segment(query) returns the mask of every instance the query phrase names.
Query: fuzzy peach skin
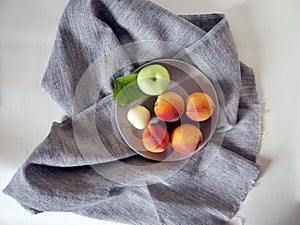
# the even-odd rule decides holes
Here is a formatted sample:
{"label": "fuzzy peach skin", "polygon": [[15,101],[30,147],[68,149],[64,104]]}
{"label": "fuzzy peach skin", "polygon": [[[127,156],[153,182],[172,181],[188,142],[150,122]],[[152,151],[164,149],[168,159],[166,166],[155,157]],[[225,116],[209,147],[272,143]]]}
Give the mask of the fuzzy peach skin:
{"label": "fuzzy peach skin", "polygon": [[166,92],[164,93],[159,95],[154,105],[154,111],[157,117],[163,121],[170,122],[178,121],[183,114],[184,112],[184,101],[181,96],[174,92]]}
{"label": "fuzzy peach skin", "polygon": [[204,121],[210,118],[212,115],[216,107],[211,97],[205,93],[201,92],[194,92],[187,97],[185,102],[186,104],[186,114],[188,118],[194,121]]}
{"label": "fuzzy peach skin", "polygon": [[173,149],[178,152],[185,154],[188,154],[194,152],[198,147],[201,143],[203,139],[202,133],[199,128],[191,124],[184,124],[177,127],[172,131],[171,136],[170,138]]}
{"label": "fuzzy peach skin", "polygon": [[159,153],[164,151],[167,147],[169,143],[169,135],[166,129],[160,125],[158,124],[152,123],[154,124],[149,124],[148,128],[144,131],[142,139],[143,141],[144,147],[149,151],[155,153]]}

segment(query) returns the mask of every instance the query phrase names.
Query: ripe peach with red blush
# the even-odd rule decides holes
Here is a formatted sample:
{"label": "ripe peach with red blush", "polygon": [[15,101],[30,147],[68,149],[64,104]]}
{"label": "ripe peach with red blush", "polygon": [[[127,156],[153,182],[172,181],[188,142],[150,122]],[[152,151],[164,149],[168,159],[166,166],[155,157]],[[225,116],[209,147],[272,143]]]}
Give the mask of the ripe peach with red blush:
{"label": "ripe peach with red blush", "polygon": [[199,128],[194,125],[190,124],[182,124],[174,129],[171,134],[170,139],[170,141],[174,150],[181,153],[186,154],[192,153],[193,152],[198,148],[201,143],[203,139],[202,133]]}
{"label": "ripe peach with red blush", "polygon": [[144,132],[142,138],[143,143],[145,148],[149,151],[155,153],[159,153],[164,151],[167,147],[169,143],[169,134],[167,130],[159,124],[155,123],[150,123],[147,128]]}
{"label": "ripe peach with red blush", "polygon": [[194,121],[204,121],[210,118],[216,108],[216,106],[213,101],[211,97],[207,94],[202,92],[194,92],[187,97],[185,101],[186,105],[186,114],[188,118]]}
{"label": "ripe peach with red blush", "polygon": [[184,112],[184,101],[181,96],[174,92],[169,91],[159,95],[154,105],[154,111],[157,117],[163,121],[170,122],[174,122],[180,119]]}

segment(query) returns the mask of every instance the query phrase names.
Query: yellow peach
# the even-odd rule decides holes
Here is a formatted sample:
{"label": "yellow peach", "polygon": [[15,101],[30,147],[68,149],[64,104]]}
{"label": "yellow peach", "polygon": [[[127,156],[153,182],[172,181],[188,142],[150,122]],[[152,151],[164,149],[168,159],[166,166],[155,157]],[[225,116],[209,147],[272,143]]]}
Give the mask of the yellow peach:
{"label": "yellow peach", "polygon": [[205,93],[201,92],[194,92],[187,97],[185,102],[186,104],[186,113],[187,117],[194,121],[204,121],[210,118],[212,115],[216,107],[211,97]]}
{"label": "yellow peach", "polygon": [[169,135],[166,129],[159,124],[151,123],[144,132],[142,138],[144,146],[148,151],[155,153],[159,153],[164,151],[167,147],[169,143]]}
{"label": "yellow peach", "polygon": [[184,101],[181,97],[181,96],[174,92],[169,91],[171,92],[166,92],[158,96],[156,101],[154,105],[154,111],[157,117],[163,121],[170,122],[178,121],[183,114],[184,112]]}
{"label": "yellow peach", "polygon": [[188,154],[194,152],[198,147],[201,143],[203,139],[202,133],[199,128],[191,124],[182,124],[174,129],[171,134],[170,140],[173,148],[176,151],[184,154]]}

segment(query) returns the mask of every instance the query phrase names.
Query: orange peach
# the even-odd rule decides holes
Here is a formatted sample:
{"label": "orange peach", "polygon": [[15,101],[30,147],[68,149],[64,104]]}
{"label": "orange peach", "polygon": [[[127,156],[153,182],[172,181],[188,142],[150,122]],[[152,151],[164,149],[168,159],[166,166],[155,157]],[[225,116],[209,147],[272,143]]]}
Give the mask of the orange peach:
{"label": "orange peach", "polygon": [[212,115],[216,107],[211,97],[205,93],[201,92],[194,92],[187,97],[185,102],[186,104],[186,113],[187,117],[194,121],[204,121],[210,118]]}
{"label": "orange peach", "polygon": [[198,147],[201,143],[203,139],[202,133],[199,128],[191,124],[184,124],[177,127],[172,131],[171,136],[170,138],[173,149],[178,152],[185,154],[188,154],[194,152]]}
{"label": "orange peach", "polygon": [[148,128],[144,131],[142,139],[144,144],[145,148],[151,152],[155,153],[159,153],[164,151],[167,147],[169,143],[169,135],[166,129],[160,125],[159,124],[151,123],[153,124],[149,124]]}
{"label": "orange peach", "polygon": [[184,101],[181,97],[181,96],[174,92],[166,92],[164,93],[159,95],[154,105],[154,111],[157,117],[163,121],[170,122],[178,121],[183,114],[184,112]]}

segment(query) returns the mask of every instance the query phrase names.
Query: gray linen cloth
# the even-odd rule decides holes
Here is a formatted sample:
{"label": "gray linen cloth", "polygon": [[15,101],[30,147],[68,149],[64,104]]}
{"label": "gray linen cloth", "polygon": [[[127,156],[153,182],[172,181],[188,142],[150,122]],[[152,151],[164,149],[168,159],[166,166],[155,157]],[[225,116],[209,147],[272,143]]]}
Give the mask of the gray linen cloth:
{"label": "gray linen cloth", "polygon": [[[49,135],[36,148],[16,173],[3,192],[15,199],[25,208],[33,213],[48,211],[64,211],[104,220],[133,224],[224,224],[230,220],[254,183],[259,172],[259,167],[255,162],[260,144],[260,107],[256,90],[255,78],[252,69],[239,61],[237,50],[227,20],[223,14],[179,16],[173,14],[149,1],[141,0],[71,0],[62,15],[53,51],[41,85],[65,111],[70,118],[62,123],[53,122]],[[181,47],[195,55],[197,60],[192,60],[180,51],[159,52],[162,56],[184,59],[195,64],[210,78],[219,84],[224,96],[224,112],[227,127],[226,132],[219,132],[202,152],[197,153],[183,163],[157,163],[144,159],[128,148],[114,128],[113,112],[115,104],[112,98],[112,89],[111,80],[97,80],[93,84],[85,85],[86,89],[82,93],[87,95],[74,107],[78,87],[90,65],[105,55],[108,63],[112,60],[109,56],[115,47],[138,41],[146,41],[145,45],[153,44],[153,48],[157,50],[156,41],[161,41]],[[104,86],[95,98],[89,98],[94,85]],[[118,76],[126,75],[135,68],[134,63],[119,72]],[[96,133],[88,133],[85,126],[96,126]],[[101,140],[101,147],[91,144],[96,136]],[[96,66],[88,75],[93,73],[103,69]],[[218,135],[222,135],[221,142],[216,141]],[[126,58],[128,54],[123,52],[121,56]],[[93,116],[93,124],[88,120]],[[129,55],[129,61],[133,62]]]}

